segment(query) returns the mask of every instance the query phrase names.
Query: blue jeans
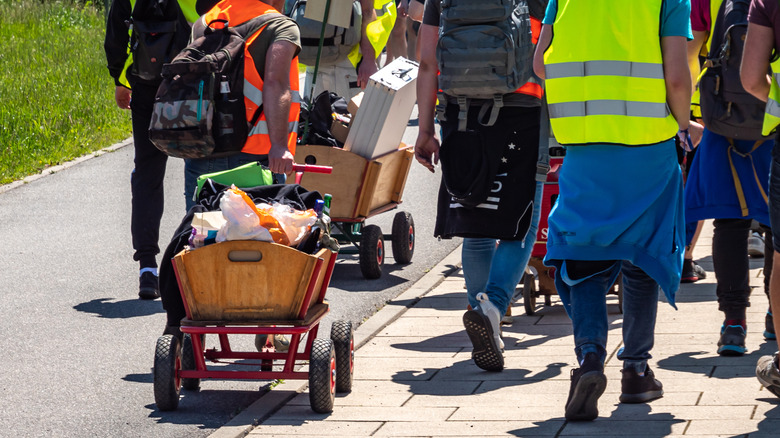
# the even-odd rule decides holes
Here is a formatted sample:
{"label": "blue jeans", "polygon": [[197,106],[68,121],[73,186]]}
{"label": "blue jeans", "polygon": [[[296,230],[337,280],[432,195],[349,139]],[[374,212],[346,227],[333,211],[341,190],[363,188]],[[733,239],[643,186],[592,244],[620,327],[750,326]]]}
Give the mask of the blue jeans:
{"label": "blue jeans", "polygon": [[464,238],[462,249],[462,262],[464,277],[466,283],[468,303],[474,309],[477,305],[476,295],[481,292],[486,292],[490,300],[503,315],[509,305],[516,286],[521,279],[535,243],[540,215],[543,184],[537,182],[530,228],[523,240],[498,240],[490,238]]}
{"label": "blue jeans", "polygon": [[[188,212],[196,203],[194,196],[197,185],[197,178],[204,174],[227,170],[249,163],[258,161],[267,166],[268,162],[267,155],[258,155],[243,153],[229,156],[217,158],[189,159],[185,159],[185,165],[184,169],[185,177],[185,188],[184,192],[186,203],[186,208]],[[285,181],[286,175],[274,174],[274,183],[282,185]]]}
{"label": "blue jeans", "polygon": [[556,270],[555,285],[564,307],[572,321],[577,359],[580,363],[587,353],[594,352],[600,357],[603,363],[606,358],[606,347],[609,323],[607,314],[606,295],[618,276],[622,271],[623,291],[623,347],[617,357],[624,361],[623,368],[634,368],[639,372],[644,372],[647,360],[652,357],[649,352],[654,344],[654,330],[657,312],[659,285],[642,270],[628,261],[614,261],[606,269],[591,273],[583,277],[572,279],[566,266],[573,261],[564,261],[560,270]]}

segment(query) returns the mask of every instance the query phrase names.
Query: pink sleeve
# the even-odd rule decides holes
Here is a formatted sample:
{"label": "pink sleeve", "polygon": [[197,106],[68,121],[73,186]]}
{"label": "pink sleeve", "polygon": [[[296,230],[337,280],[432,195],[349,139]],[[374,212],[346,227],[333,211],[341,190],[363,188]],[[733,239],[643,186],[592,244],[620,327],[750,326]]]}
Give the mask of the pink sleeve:
{"label": "pink sleeve", "polygon": [[691,0],[691,26],[693,31],[709,32],[711,27],[710,6],[710,0]]}

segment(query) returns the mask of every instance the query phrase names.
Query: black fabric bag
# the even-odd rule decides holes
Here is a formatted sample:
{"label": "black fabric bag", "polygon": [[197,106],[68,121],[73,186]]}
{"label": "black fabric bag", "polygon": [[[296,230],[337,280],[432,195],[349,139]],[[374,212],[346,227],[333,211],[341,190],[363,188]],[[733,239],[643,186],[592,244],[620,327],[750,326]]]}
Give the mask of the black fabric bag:
{"label": "black fabric bag", "polygon": [[447,105],[447,120],[441,122],[443,139],[440,154],[442,176],[434,235],[444,238],[458,237],[486,237],[511,240],[522,239],[529,229],[536,187],[535,178],[539,144],[540,107],[504,107],[494,126],[482,126],[478,120],[479,107],[472,107],[469,111],[466,131],[458,131],[457,121],[458,105]]}
{"label": "black fabric bag", "polygon": [[299,117],[298,136],[304,144],[319,145],[324,145],[336,147],[343,147],[343,144],[334,137],[331,132],[331,125],[333,121],[333,113],[337,113],[345,115],[349,115],[346,100],[335,93],[325,90],[313,99],[310,105],[305,102],[301,103],[301,112]]}
{"label": "black fabric bag", "polygon": [[131,31],[130,49],[133,57],[133,62],[130,68],[130,73],[137,78],[148,83],[160,83],[163,64],[170,62],[187,44],[190,33],[190,28],[177,1],[173,0],[138,0],[134,6],[129,23]]}

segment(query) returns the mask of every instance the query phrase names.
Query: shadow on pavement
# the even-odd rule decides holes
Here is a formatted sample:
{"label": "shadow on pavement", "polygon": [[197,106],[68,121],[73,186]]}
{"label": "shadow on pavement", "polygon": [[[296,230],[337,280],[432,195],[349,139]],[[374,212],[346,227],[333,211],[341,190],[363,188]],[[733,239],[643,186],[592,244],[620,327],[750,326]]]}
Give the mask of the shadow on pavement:
{"label": "shadow on pavement", "polygon": [[145,300],[135,299],[119,301],[112,301],[112,298],[99,298],[73,306],[74,309],[80,312],[91,313],[103,318],[129,318],[153,315],[153,314],[164,313],[160,300]]}

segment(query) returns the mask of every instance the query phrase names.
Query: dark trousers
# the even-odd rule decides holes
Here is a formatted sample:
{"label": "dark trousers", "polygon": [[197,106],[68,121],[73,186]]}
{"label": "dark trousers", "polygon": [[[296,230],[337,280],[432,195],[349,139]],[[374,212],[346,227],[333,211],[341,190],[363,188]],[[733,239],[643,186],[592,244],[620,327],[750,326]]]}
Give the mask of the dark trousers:
{"label": "dark trousers", "polygon": [[[740,313],[744,318],[744,309],[750,306],[749,298],[751,291],[749,284],[749,262],[747,240],[751,230],[752,219],[716,219],[712,222],[714,226],[712,252],[713,262],[717,285],[716,291],[720,310],[726,313],[726,318],[737,317]],[[764,261],[765,291],[768,295],[769,284],[772,268],[772,254],[771,247],[772,235],[768,227],[763,226],[765,233],[765,240],[766,244]]]}
{"label": "dark trousers", "polygon": [[164,196],[163,183],[168,157],[154,146],[149,139],[148,132],[157,87],[136,82],[133,86],[131,106],[134,146],[135,151],[134,166],[131,176],[132,211],[131,216],[131,230],[134,253],[134,260],[139,262],[141,268],[157,266],[156,256],[160,251],[158,243],[159,239],[159,231],[164,205]]}

